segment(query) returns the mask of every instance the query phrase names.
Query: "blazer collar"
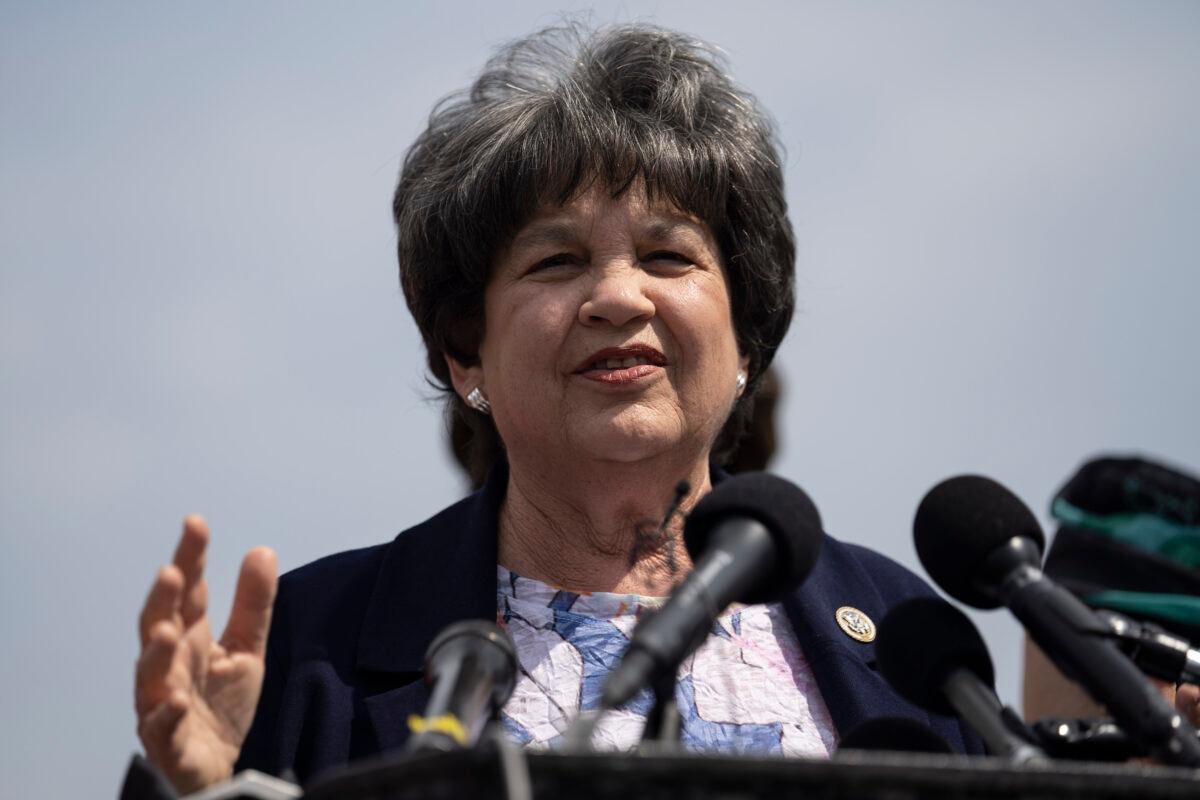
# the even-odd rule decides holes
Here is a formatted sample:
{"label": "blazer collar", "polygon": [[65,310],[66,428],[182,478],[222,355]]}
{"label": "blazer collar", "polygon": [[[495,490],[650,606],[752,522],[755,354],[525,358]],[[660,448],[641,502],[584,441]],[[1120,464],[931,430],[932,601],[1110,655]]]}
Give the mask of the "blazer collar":
{"label": "blazer collar", "polygon": [[507,486],[507,465],[502,461],[492,469],[482,489],[420,524],[399,534],[387,548],[369,602],[358,641],[356,667],[366,671],[421,673],[426,647],[441,630],[452,623],[467,619],[495,620],[498,512]]}
{"label": "blazer collar", "polygon": [[[422,671],[426,647],[444,627],[463,619],[496,619],[496,580],[498,519],[508,480],[508,464],[502,460],[493,467],[483,488],[428,520],[399,534],[387,547],[364,618],[357,646],[356,668],[368,671],[390,673],[418,673]],[[730,476],[715,465],[710,473],[714,486]]]}

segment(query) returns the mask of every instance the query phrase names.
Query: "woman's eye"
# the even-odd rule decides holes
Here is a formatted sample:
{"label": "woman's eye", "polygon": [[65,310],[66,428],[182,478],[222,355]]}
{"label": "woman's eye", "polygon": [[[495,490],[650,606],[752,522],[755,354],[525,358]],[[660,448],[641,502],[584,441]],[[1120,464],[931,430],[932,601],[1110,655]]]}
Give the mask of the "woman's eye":
{"label": "woman's eye", "polygon": [[692,261],[680,253],[672,251],[656,251],[649,254],[643,258],[643,262],[665,262],[683,265],[690,265]]}
{"label": "woman's eye", "polygon": [[579,259],[575,256],[569,253],[558,253],[535,263],[530,270],[531,273],[552,269],[557,267],[572,266],[578,263]]}

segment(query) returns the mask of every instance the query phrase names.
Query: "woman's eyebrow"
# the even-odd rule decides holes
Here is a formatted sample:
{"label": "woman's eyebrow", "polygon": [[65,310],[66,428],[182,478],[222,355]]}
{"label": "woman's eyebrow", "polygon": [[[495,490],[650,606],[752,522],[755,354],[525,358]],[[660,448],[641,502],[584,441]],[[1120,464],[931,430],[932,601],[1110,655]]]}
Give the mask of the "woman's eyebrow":
{"label": "woman's eyebrow", "polygon": [[655,240],[668,239],[679,235],[699,236],[703,238],[704,234],[703,228],[695,222],[681,218],[661,218],[650,221],[642,228],[641,233],[644,238]]}
{"label": "woman's eyebrow", "polygon": [[510,249],[514,251],[541,246],[555,246],[574,243],[578,238],[578,232],[576,224],[567,220],[548,220],[532,223],[518,233],[514,239]]}

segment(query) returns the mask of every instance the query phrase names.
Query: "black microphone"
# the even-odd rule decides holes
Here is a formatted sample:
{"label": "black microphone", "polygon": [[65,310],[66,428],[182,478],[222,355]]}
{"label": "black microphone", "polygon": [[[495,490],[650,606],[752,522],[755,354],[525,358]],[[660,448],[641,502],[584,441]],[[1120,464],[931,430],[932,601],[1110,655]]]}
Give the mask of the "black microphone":
{"label": "black microphone", "polygon": [[1158,694],[1129,659],[1103,636],[1105,627],[1093,611],[1042,573],[1040,568],[1044,536],[1031,511],[1015,495],[995,481],[981,476],[958,476],[935,486],[922,500],[914,521],[914,539],[920,560],[934,581],[955,599],[983,610],[1005,605],[1022,622],[1030,636],[1067,676],[1077,680],[1095,700],[1105,704],[1121,726],[1156,756],[1168,763],[1191,766],[1200,765],[1200,746],[1190,725]]}
{"label": "black microphone", "polygon": [[1095,613],[1108,628],[1107,636],[1115,640],[1122,651],[1146,674],[1164,681],[1175,683],[1200,683],[1200,650],[1193,648],[1189,642],[1164,630],[1159,626],[1149,622],[1135,620],[1118,613],[1102,609]]}
{"label": "black microphone", "polygon": [[701,644],[714,620],[731,602],[758,603],[772,601],[803,580],[817,560],[822,533],[819,514],[808,496],[791,482],[766,473],[742,473],[719,484],[699,502],[686,521],[684,539],[696,567],[674,591],[660,610],[642,619],[634,629],[628,649],[604,685],[599,710],[613,709],[629,701],[644,687],[665,676],[673,676],[680,662]]}
{"label": "black microphone", "polygon": [[1149,755],[1145,748],[1133,740],[1117,725],[1110,719],[1077,719],[1043,718],[1033,724],[1032,729],[1039,742],[1053,758],[1071,760],[1120,762]]}
{"label": "black microphone", "polygon": [[511,695],[515,685],[517,662],[515,648],[508,634],[494,623],[481,620],[468,620],[449,625],[437,636],[426,651],[424,670],[426,683],[433,688],[424,716],[413,715],[407,720],[412,734],[406,746],[408,752],[446,751],[473,746],[479,739],[487,722],[492,719]]}
{"label": "black microphone", "polygon": [[942,599],[935,597],[916,597],[892,608],[879,625],[875,645],[876,659],[886,680],[907,700],[934,713],[960,716],[981,736],[992,754],[1020,763],[1045,758],[1041,750],[1014,732],[1010,726],[1021,725],[1015,714],[1003,706],[994,691],[994,669],[986,646],[976,627],[966,615]]}

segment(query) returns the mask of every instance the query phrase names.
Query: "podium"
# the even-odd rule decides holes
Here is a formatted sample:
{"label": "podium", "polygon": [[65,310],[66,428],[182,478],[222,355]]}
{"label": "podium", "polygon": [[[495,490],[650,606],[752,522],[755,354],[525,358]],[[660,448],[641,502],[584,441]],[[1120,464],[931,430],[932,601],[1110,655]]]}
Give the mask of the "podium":
{"label": "podium", "polygon": [[832,800],[1200,800],[1200,770],[1144,765],[1057,761],[1018,767],[997,758],[901,753],[845,752],[828,761],[702,754],[669,751],[629,754],[566,754],[479,750],[366,762],[329,774],[308,786],[303,796],[307,800],[508,800],[568,798],[572,800],[664,800],[668,798],[696,798],[700,800],[750,800],[754,798],[808,798]]}

